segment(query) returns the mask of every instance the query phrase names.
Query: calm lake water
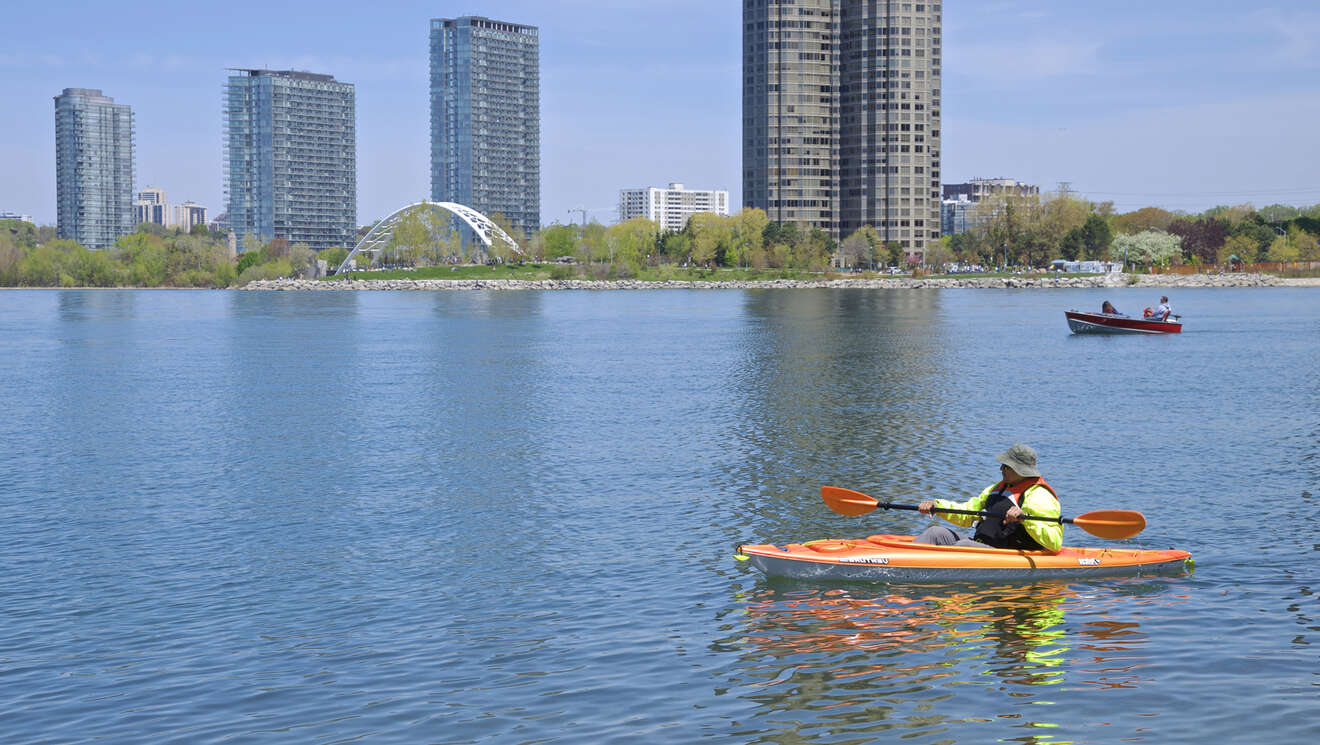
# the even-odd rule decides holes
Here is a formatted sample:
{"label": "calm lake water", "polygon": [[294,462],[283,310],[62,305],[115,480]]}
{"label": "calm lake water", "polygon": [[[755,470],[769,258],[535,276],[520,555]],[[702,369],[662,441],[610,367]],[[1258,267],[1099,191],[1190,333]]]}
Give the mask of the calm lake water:
{"label": "calm lake water", "polygon": [[[1186,325],[1179,337],[1089,337],[1069,335],[1062,311],[1111,301],[1128,313],[1157,303],[1159,290],[840,290],[564,292],[272,293],[165,291],[0,291],[0,743],[973,743],[1314,743],[1320,731],[1320,289],[1180,289],[1170,294]],[[1190,576],[998,585],[819,585],[767,580],[733,557],[736,544],[919,531],[929,519],[909,512],[838,517],[818,499],[821,484],[843,485],[895,502],[970,495],[997,477],[994,454],[1017,440],[1034,446],[1069,515],[1102,508],[1141,509],[1150,526],[1123,545],[1191,550],[1197,567]],[[1066,543],[1091,546],[1104,541],[1068,527]]]}

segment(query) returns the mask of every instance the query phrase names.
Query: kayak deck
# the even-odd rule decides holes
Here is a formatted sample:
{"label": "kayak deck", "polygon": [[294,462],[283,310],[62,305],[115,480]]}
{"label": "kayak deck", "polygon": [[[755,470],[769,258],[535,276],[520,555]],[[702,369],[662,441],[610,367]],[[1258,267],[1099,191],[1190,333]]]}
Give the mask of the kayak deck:
{"label": "kayak deck", "polygon": [[789,544],[783,547],[766,544],[739,546],[739,552],[749,557],[753,565],[768,576],[817,580],[905,581],[948,580],[1000,580],[1101,577],[1184,573],[1191,555],[1181,550],[1145,550],[1139,549],[1063,547],[1057,554],[986,547],[940,546],[913,543],[913,537],[880,534],[861,539],[831,539]]}

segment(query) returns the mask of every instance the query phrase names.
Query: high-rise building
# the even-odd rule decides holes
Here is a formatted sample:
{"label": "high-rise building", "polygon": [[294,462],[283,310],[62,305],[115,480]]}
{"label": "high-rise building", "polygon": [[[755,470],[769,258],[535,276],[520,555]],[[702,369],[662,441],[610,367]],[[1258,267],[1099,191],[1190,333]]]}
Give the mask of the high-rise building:
{"label": "high-rise building", "polygon": [[355,86],[334,80],[334,76],[297,71],[276,71],[260,69],[235,69],[227,79],[225,156],[227,224],[240,238],[253,233],[262,243],[278,236],[292,244],[305,243],[315,250],[356,244],[356,195]]}
{"label": "high-rise building", "polygon": [[57,233],[59,237],[73,240],[90,249],[103,249],[112,246],[116,239],[133,231],[134,130],[132,113],[129,105],[117,104],[98,89],[66,88],[61,95],[54,97],[55,111],[57,205]]}
{"label": "high-rise building", "polygon": [[163,226],[171,224],[167,196],[164,190],[154,187],[147,187],[138,193],[133,205],[134,224],[153,223]]}
{"label": "high-rise building", "polygon": [[727,190],[687,190],[682,183],[670,183],[667,189],[653,187],[620,190],[619,215],[620,222],[637,217],[642,217],[657,222],[662,230],[675,232],[683,230],[689,218],[694,214],[705,212],[728,216],[729,210]]}
{"label": "high-rise building", "polygon": [[187,201],[173,207],[173,225],[184,232],[190,232],[194,226],[207,224],[207,208],[190,201]]}
{"label": "high-rise building", "polygon": [[940,129],[941,3],[882,0],[743,0],[743,176],[745,205],[765,209],[771,220],[821,229],[840,240],[866,224],[874,227],[883,241],[900,243],[907,253],[919,253],[940,235]]}
{"label": "high-rise building", "polygon": [[540,198],[539,37],[535,27],[477,17],[430,20],[431,199],[455,202],[471,207],[489,217],[498,213],[508,219],[517,234],[528,235],[540,229]]}

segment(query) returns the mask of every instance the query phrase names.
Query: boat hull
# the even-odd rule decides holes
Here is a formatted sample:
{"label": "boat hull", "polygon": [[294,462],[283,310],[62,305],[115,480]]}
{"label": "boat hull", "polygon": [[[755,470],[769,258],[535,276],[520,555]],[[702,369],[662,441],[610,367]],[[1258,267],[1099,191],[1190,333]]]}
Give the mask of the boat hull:
{"label": "boat hull", "polygon": [[1162,321],[1157,319],[1137,318],[1111,314],[1082,312],[1069,309],[1065,314],[1070,330],[1077,334],[1144,334],[1181,333],[1182,324],[1178,320]]}
{"label": "boat hull", "polygon": [[960,581],[1006,581],[1057,578],[1067,579],[1143,575],[1177,575],[1187,571],[1191,556],[1185,551],[1063,547],[1057,554],[985,547],[935,546],[913,543],[910,536],[875,535],[864,539],[821,540],[781,547],[770,545],[744,545],[739,549],[757,569],[769,576],[806,580],[891,582]]}

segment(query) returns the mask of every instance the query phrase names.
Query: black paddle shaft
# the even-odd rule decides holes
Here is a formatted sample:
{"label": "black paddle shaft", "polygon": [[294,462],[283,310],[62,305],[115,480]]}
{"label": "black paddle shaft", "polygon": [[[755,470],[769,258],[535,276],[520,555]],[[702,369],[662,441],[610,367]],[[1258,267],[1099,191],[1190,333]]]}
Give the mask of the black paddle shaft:
{"label": "black paddle shaft", "polygon": [[[982,511],[932,507],[932,512],[938,512],[970,515],[984,517],[990,517],[989,513]],[[1024,515],[1023,519],[1037,520],[1065,524],[1070,524],[1074,522],[1071,518],[1055,517],[1046,517],[1030,515]],[[918,506],[889,503],[880,502],[877,506],[886,509],[891,509],[915,511],[920,511]]]}

